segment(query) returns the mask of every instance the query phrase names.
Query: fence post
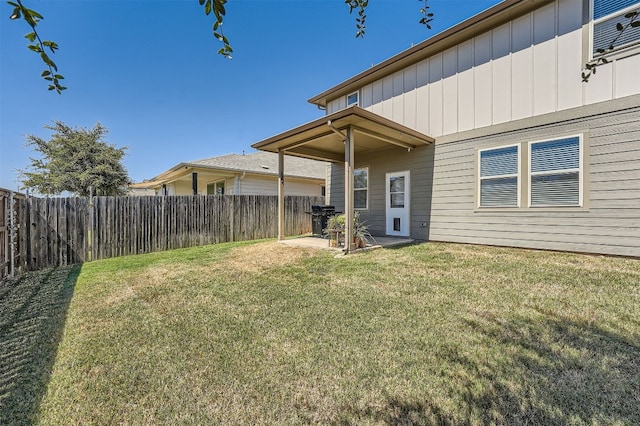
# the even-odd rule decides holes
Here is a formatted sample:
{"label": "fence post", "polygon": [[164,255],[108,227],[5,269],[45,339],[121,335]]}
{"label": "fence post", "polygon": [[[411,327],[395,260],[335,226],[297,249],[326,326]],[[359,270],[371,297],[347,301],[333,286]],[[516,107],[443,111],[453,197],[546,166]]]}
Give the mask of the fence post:
{"label": "fence post", "polygon": [[15,204],[16,204],[15,196],[13,191],[11,191],[9,197],[9,254],[10,258],[9,265],[9,269],[10,277],[13,278],[15,277],[15,246],[16,228],[15,224],[16,208]]}
{"label": "fence post", "polygon": [[87,259],[90,263],[93,258],[93,240],[94,220],[93,197],[93,188],[91,185],[89,188],[89,201],[88,205],[89,213],[89,222],[87,234],[88,244],[88,248]]}

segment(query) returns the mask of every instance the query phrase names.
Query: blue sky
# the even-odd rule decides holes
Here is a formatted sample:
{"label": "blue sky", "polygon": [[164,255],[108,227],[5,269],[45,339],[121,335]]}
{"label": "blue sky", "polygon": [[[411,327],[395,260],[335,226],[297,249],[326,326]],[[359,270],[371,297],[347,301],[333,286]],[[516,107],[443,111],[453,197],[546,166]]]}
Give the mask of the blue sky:
{"label": "blue sky", "polygon": [[23,21],[10,21],[11,8],[4,0],[0,5],[0,188],[19,189],[17,169],[25,169],[35,153],[25,146],[25,135],[32,134],[48,139],[50,132],[42,127],[58,119],[69,125],[90,128],[98,122],[109,129],[107,143],[129,147],[124,162],[132,181],[138,182],[155,176],[180,162],[233,153],[251,152],[250,144],[317,118],[324,114],[306,100],[330,87],[495,4],[497,0],[430,0],[431,9],[435,14],[432,31],[418,24],[420,2],[413,0],[371,0],[368,10],[367,31],[364,39],[355,39],[355,15],[350,15],[343,0],[229,0],[224,29],[234,49],[233,60],[227,60],[216,54],[219,44],[211,35],[212,19],[205,16],[197,0],[24,0],[25,4],[46,17],[37,28],[43,37],[57,42],[61,48],[53,57],[68,89],[61,95],[50,92],[40,74],[44,68],[38,57],[26,48],[28,28]]}

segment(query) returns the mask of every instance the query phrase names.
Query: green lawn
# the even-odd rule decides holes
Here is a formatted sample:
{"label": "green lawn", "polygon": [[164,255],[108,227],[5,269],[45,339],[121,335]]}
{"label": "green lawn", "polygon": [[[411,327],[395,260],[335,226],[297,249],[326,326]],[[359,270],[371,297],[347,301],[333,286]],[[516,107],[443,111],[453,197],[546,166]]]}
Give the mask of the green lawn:
{"label": "green lawn", "polygon": [[[62,333],[51,372],[40,367],[41,390],[25,405],[40,424],[172,424],[453,424],[457,425],[512,424],[640,425],[640,264],[638,260],[461,245],[430,243],[361,253],[336,259],[331,252],[295,248],[269,242],[226,244],[100,261],[83,265],[80,274],[59,274],[64,289],[75,283]],[[23,414],[13,411],[7,422],[18,421]],[[0,403],[16,396],[4,397],[0,386]]]}

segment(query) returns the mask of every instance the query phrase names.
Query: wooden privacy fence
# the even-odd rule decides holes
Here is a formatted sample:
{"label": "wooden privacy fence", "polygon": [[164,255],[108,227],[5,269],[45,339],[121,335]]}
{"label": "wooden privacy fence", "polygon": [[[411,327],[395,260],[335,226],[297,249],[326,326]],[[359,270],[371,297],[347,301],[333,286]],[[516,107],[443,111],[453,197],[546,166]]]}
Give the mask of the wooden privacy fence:
{"label": "wooden privacy fence", "polygon": [[[145,253],[217,243],[277,237],[277,196],[232,195],[168,196],[69,198],[14,197],[14,208],[9,208],[9,202],[2,198],[0,209],[5,222],[13,211],[17,222],[13,232],[9,232],[9,226],[0,224],[0,239],[3,243],[2,255],[3,263],[0,278],[12,274],[14,270],[35,270],[50,266],[69,264],[120,256]],[[311,205],[324,203],[324,197],[286,196],[285,201],[285,235],[301,235],[311,232]],[[13,237],[14,262],[9,261],[10,241]]]}
{"label": "wooden privacy fence", "polygon": [[0,279],[8,275],[13,273],[14,266],[19,258],[18,234],[20,230],[20,223],[23,213],[22,205],[18,200],[24,200],[25,196],[23,194],[17,193],[0,188]]}

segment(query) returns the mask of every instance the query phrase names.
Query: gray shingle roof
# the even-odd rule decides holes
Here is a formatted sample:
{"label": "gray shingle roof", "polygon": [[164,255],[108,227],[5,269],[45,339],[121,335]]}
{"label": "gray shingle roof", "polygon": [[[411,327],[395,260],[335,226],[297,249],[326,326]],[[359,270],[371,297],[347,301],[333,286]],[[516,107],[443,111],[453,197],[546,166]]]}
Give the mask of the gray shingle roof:
{"label": "gray shingle roof", "polygon": [[[277,175],[278,171],[278,154],[260,151],[248,154],[232,154],[192,161],[185,163],[189,165],[250,172],[256,173]],[[326,167],[328,163],[319,161],[290,156],[285,156],[285,176],[325,179],[326,175]]]}

